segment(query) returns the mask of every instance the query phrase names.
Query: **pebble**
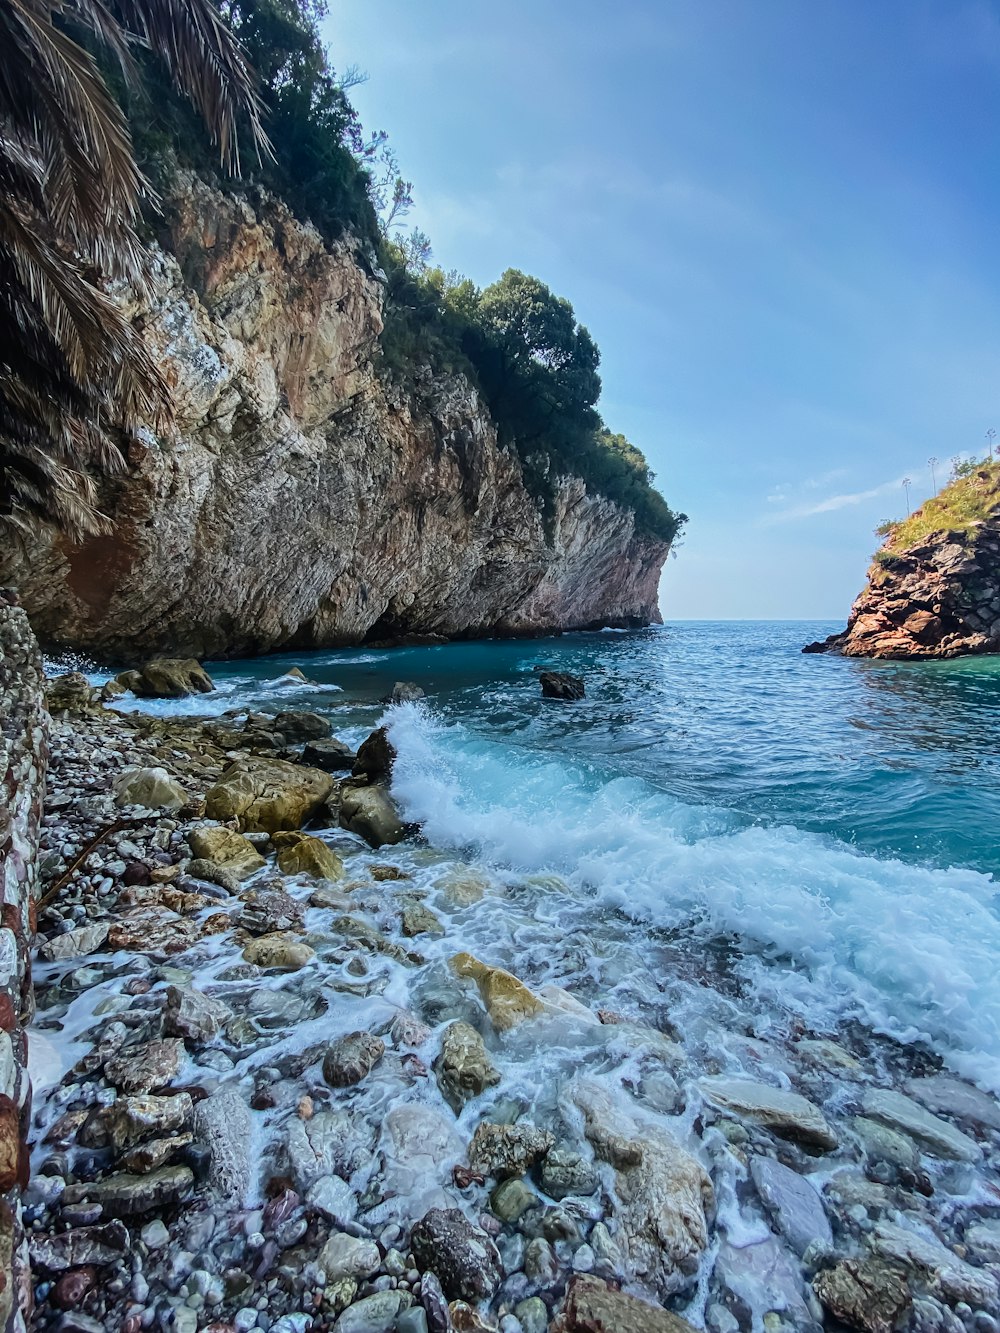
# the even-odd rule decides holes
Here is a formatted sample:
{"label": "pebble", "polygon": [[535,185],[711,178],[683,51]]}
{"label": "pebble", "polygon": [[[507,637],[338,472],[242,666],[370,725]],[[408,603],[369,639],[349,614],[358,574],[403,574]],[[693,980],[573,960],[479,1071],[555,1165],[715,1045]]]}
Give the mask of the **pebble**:
{"label": "pebble", "polygon": [[169,1243],[170,1237],[169,1231],[163,1222],[157,1218],[143,1226],[140,1233],[143,1243],[150,1249],[154,1250],[161,1249]]}

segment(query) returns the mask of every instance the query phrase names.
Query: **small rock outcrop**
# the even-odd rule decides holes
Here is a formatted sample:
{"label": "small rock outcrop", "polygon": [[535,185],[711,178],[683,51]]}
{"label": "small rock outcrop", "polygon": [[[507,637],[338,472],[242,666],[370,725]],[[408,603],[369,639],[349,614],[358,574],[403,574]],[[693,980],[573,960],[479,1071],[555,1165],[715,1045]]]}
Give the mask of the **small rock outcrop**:
{"label": "small rock outcrop", "polygon": [[585,697],[585,683],[582,678],[566,673],[543,671],[539,677],[543,697],[568,701],[576,701]]}
{"label": "small rock outcrop", "polygon": [[[891,528],[870,569],[867,585],[854,603],[845,631],[804,647],[803,652],[836,652],[845,656],[905,660],[947,658],[1000,651],[1000,463],[992,463],[954,481],[906,521]],[[928,532],[928,524],[940,518],[942,527]]]}
{"label": "small rock outcrop", "polygon": [[173,659],[163,658],[151,661],[141,668],[121,673],[116,679],[121,686],[144,698],[177,698],[214,691],[214,682],[196,659]]}

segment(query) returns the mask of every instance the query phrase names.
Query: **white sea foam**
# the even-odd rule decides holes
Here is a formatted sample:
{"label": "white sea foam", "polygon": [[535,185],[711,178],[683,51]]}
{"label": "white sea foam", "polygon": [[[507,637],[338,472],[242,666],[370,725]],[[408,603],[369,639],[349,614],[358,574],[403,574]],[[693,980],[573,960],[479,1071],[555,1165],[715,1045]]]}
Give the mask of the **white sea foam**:
{"label": "white sea foam", "polygon": [[433,846],[470,849],[485,861],[527,872],[556,871],[575,889],[658,927],[686,926],[705,936],[735,932],[749,948],[743,965],[762,997],[828,1028],[852,1015],[901,1040],[931,1040],[959,1072],[1000,1091],[1000,981],[995,970],[1000,944],[996,883],[989,877],[969,869],[932,869],[860,854],[840,842],[787,827],[748,826],[726,812],[688,805],[641,780],[609,777],[594,768],[475,737],[459,725],[444,726],[419,705],[404,705],[387,716],[398,755],[393,786],[408,818],[420,822]]}

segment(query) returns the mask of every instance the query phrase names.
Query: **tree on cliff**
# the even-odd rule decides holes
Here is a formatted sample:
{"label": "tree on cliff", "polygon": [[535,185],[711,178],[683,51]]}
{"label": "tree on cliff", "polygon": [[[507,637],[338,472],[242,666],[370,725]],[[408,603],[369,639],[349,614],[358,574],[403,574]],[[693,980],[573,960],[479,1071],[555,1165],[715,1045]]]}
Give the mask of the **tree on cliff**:
{"label": "tree on cliff", "polygon": [[152,194],[136,163],[127,123],[93,53],[112,61],[126,85],[138,83],[137,51],[148,49],[161,59],[174,86],[189,98],[204,121],[226,167],[238,171],[238,125],[247,127],[255,153],[266,145],[251,70],[241,47],[210,0],[0,0],[0,519],[17,527],[41,518],[76,534],[100,528],[88,466],[107,471],[121,465],[121,456],[106,430],[167,425],[170,414],[168,390],[152,357],[107,287],[117,281],[141,282],[140,206]]}

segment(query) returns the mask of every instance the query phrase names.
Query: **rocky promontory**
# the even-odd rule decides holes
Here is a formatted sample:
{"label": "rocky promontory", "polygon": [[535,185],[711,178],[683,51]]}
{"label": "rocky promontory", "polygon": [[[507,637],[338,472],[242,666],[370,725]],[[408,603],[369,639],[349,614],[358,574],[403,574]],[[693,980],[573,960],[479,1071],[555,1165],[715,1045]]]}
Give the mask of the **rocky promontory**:
{"label": "rocky promontory", "polygon": [[659,622],[657,583],[670,544],[639,532],[634,514],[570,476],[551,477],[549,507],[528,491],[518,453],[499,444],[496,425],[471,379],[414,365],[406,388],[380,373],[378,340],[383,327],[384,290],[377,271],[348,239],[330,244],[275,198],[226,196],[193,175],[180,175],[167,205],[161,245],[151,247],[151,289],[131,310],[171,383],[178,427],[172,437],[135,440],[128,447],[125,473],[106,482],[100,505],[111,520],[109,532],[80,542],[44,535],[0,551],[0,583],[15,586],[44,647],[81,649],[103,660],[145,661],[150,655],[240,656],[286,646],[323,647],[412,634],[492,635]]}
{"label": "rocky promontory", "polygon": [[868,583],[853,605],[846,629],[822,642],[808,645],[804,652],[837,652],[846,656],[891,659],[937,659],[1000,651],[1000,463],[985,463],[965,472],[902,523],[883,525],[888,531],[869,571]]}

